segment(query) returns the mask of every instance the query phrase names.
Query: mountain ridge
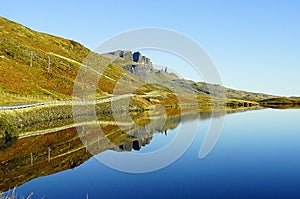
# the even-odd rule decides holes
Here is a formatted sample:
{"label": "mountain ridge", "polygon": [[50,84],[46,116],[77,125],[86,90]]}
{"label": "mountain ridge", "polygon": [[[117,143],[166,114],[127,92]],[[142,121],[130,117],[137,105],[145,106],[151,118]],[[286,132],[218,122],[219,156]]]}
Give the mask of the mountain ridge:
{"label": "mountain ridge", "polygon": [[[263,100],[276,97],[275,95],[271,95],[262,93],[254,92],[249,92],[241,90],[237,90],[224,87],[219,85],[202,82],[197,82],[179,77],[175,74],[171,72],[168,72],[168,65],[163,69],[154,69],[150,58],[144,56],[139,52],[133,52],[129,50],[118,50],[116,51],[107,53],[102,55],[108,58],[113,62],[119,65],[129,72],[133,74],[141,79],[145,78],[145,77],[152,80],[152,83],[167,85],[168,88],[172,88],[174,90],[180,90],[184,87],[186,87],[190,90],[196,94],[201,95],[211,95],[215,97],[222,97],[218,94],[225,93],[227,98],[238,99],[251,100],[256,101]],[[140,62],[135,62],[133,58],[135,54],[139,54],[139,58],[140,57],[144,58],[141,60],[147,60]]]}

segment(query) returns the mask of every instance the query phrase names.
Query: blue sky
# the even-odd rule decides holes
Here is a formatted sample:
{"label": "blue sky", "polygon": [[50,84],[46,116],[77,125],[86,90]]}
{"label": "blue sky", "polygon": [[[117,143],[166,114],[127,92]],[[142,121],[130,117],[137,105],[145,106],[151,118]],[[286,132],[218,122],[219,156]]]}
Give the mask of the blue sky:
{"label": "blue sky", "polygon": [[[225,86],[233,88],[283,95],[300,95],[300,11],[300,1],[271,1],[265,0],[243,1],[214,1],[200,1],[123,1],[119,0],[109,1],[59,1],[55,0],[47,1],[34,1],[30,0],[22,1],[12,0],[1,2],[0,15],[29,27],[35,30],[60,36],[78,41],[91,49],[95,48],[102,42],[121,32],[137,28],[148,27],[158,27],[171,29],[182,33],[193,39],[203,47],[214,62],[220,73]],[[169,56],[159,56],[158,53],[144,52],[156,63],[174,66],[177,71],[183,71],[185,67],[183,62],[171,60]],[[185,77],[195,79],[192,72],[184,74]]]}

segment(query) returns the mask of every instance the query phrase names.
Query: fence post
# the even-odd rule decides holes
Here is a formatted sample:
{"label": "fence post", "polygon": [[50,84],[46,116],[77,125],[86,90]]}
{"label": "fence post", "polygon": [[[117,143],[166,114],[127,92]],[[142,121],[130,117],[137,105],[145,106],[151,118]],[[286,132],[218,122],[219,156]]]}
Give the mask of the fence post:
{"label": "fence post", "polygon": [[51,150],[49,146],[48,148],[48,162],[50,162],[51,158]]}
{"label": "fence post", "polygon": [[31,151],[30,155],[31,157],[31,166],[33,166],[33,155]]}

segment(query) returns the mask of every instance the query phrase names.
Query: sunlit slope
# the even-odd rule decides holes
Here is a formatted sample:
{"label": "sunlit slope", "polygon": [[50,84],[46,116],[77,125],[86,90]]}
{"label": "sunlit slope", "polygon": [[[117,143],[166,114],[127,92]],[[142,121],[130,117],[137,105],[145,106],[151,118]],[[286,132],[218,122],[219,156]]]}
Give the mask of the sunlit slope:
{"label": "sunlit slope", "polygon": [[[104,96],[112,93],[115,83],[127,72],[116,64],[112,64],[108,59],[92,52],[77,42],[43,33],[37,32],[30,29],[19,24],[0,17],[0,97],[1,104],[9,104],[30,102],[39,101],[60,100],[69,99],[72,94],[75,80],[80,67],[87,66],[86,79],[100,79],[97,85],[83,85],[87,82],[79,79],[79,83],[83,88],[91,86],[97,86],[96,94],[99,96]],[[87,57],[93,62],[89,67],[85,62]],[[135,77],[129,75],[129,79],[132,83],[136,82]],[[99,68],[93,68],[96,64]],[[103,75],[99,75],[100,71]],[[127,88],[131,85],[126,85]]]}

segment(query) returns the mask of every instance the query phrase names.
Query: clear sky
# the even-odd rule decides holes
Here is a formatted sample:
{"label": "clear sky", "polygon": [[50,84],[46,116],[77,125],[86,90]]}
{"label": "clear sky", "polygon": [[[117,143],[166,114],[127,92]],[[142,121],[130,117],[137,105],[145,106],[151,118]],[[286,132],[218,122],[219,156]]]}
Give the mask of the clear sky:
{"label": "clear sky", "polygon": [[[10,0],[1,2],[0,15],[14,21],[18,22],[35,30],[52,34],[75,40],[92,49],[107,39],[121,32],[137,28],[148,27],[157,27],[166,28],[178,31],[192,38],[202,46],[217,66],[226,87],[284,95],[300,95],[300,1],[280,1],[256,0],[248,1],[240,0],[232,1],[200,0],[191,1],[187,0],[181,1],[123,1],[119,0],[107,1],[63,1],[59,0],[43,1],[36,1],[28,0],[24,1]],[[165,59],[161,56],[155,56],[151,59],[156,63],[168,65],[169,59]],[[184,68],[177,63],[169,63],[180,71],[179,67]],[[192,74],[183,74],[188,78],[194,78]],[[150,51],[149,55],[156,55]]]}

